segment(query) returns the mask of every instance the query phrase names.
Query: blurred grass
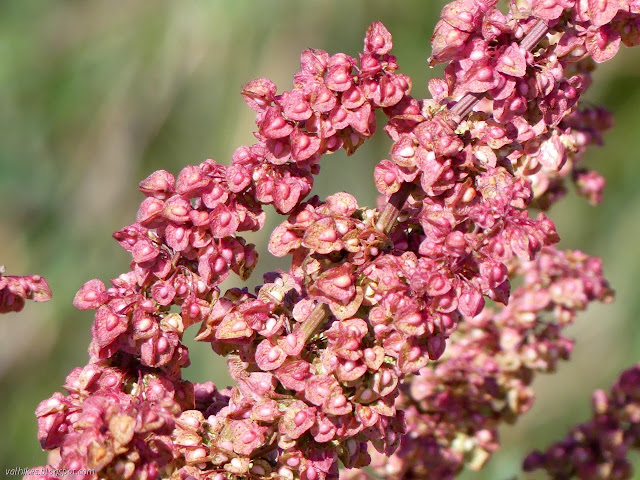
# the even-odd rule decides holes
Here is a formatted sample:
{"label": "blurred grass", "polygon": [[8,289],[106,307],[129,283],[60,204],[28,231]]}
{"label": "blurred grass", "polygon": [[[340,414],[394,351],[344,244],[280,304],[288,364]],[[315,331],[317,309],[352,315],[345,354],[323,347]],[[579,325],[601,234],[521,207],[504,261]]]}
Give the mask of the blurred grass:
{"label": "blurred grass", "polygon": [[[0,205],[0,259],[9,274],[39,273],[49,278],[55,299],[47,304],[29,304],[22,313],[0,318],[0,469],[41,465],[46,457],[37,443],[34,411],[39,401],[58,391],[69,369],[86,363],[92,313],[75,311],[70,303],[76,290],[89,278],[98,277],[105,281],[128,269],[128,256],[111,238],[112,232],[133,221],[141,196],[136,190],[137,182],[159,167],[173,171],[210,157],[226,163],[237,146],[252,143],[253,114],[239,95],[241,85],[253,78],[267,75],[282,89],[288,89],[302,49],[311,47],[357,55],[367,25],[380,19],[394,35],[394,51],[403,72],[412,76],[415,96],[425,96],[427,79],[439,71],[427,70],[428,42],[442,2],[361,0],[237,2],[194,0],[190,2],[103,0],[17,0],[0,2]],[[634,327],[640,312],[640,298],[635,291],[640,283],[640,204],[638,142],[640,135],[640,53],[626,50],[613,61],[599,68],[588,100],[604,104],[616,114],[617,127],[606,136],[606,148],[591,151],[588,161],[608,178],[605,202],[595,209],[573,195],[550,214],[557,223],[566,248],[579,248],[604,258],[606,272],[618,295],[616,304],[592,308],[572,331],[579,341],[573,359],[555,375],[537,380],[539,398],[536,406],[515,425],[503,429],[504,448],[481,474],[465,474],[464,478],[504,478],[517,472],[524,452],[563,436],[568,426],[587,417],[591,390],[610,386],[620,369],[639,360],[640,330]],[[348,159],[341,154],[325,158],[315,191],[322,197],[343,189],[355,194],[362,204],[375,204],[371,175],[374,164],[387,155],[390,142],[382,136]],[[205,345],[190,343],[193,365],[185,372],[188,379],[228,383],[225,367]],[[269,227],[251,237],[263,256],[251,283],[260,283],[261,273],[284,265],[269,256],[266,249]],[[270,215],[271,226],[280,220]]]}

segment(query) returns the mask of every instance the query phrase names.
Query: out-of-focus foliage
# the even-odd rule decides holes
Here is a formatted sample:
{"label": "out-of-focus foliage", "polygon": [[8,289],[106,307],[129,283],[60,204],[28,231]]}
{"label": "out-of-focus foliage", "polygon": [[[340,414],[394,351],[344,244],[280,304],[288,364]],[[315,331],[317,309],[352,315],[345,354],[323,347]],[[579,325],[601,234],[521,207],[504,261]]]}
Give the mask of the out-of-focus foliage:
{"label": "out-of-focus foliage", "polygon": [[[442,71],[427,69],[428,42],[443,2],[362,0],[310,2],[194,0],[186,3],[157,0],[10,0],[0,3],[0,259],[9,274],[40,273],[49,279],[55,298],[47,304],[29,304],[22,313],[0,317],[0,470],[43,464],[45,456],[37,443],[34,410],[40,400],[59,390],[69,369],[86,363],[92,313],[75,311],[70,303],[76,290],[89,278],[108,279],[127,270],[128,256],[110,237],[112,232],[133,221],[141,197],[136,183],[160,167],[174,172],[209,157],[225,163],[237,146],[252,143],[253,113],[239,96],[241,85],[253,78],[267,75],[282,89],[290,87],[301,49],[311,47],[356,54],[367,25],[378,19],[392,32],[400,70],[414,78],[414,96],[426,96],[426,80]],[[516,425],[503,428],[504,449],[481,474],[465,474],[465,478],[503,478],[516,472],[524,452],[564,436],[567,426],[587,418],[590,392],[597,387],[608,388],[621,369],[640,359],[640,330],[634,325],[640,316],[640,297],[636,292],[640,279],[640,145],[640,54],[629,49],[598,70],[589,98],[595,104],[603,103],[615,113],[617,126],[606,137],[606,147],[589,153],[588,162],[609,180],[604,202],[596,209],[572,195],[551,213],[566,246],[604,257],[605,271],[618,296],[616,304],[595,307],[584,315],[573,332],[579,341],[572,362],[537,382],[538,404]],[[387,154],[390,143],[382,139],[365,146],[349,159],[341,153],[325,158],[316,190],[321,197],[345,189],[357,196],[361,204],[375,204],[372,167]],[[205,346],[192,343],[188,378],[227,384],[226,368]],[[268,233],[278,220],[273,214],[265,231],[251,237],[263,256],[250,285],[260,284],[261,272],[284,266],[266,252]]]}

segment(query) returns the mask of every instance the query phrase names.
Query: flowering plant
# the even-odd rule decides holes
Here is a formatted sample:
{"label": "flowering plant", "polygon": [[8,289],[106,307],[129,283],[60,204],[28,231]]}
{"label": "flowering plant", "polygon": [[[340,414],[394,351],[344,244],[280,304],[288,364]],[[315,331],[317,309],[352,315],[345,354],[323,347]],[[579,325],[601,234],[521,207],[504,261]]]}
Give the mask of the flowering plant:
{"label": "flowering plant", "polygon": [[[534,400],[530,385],[535,372],[550,371],[571,353],[572,341],[562,332],[591,301],[613,298],[599,260],[577,251],[558,251],[555,225],[542,213],[563,197],[569,182],[593,204],[600,200],[605,180],[579,163],[587,147],[600,142],[611,121],[605,110],[578,105],[595,63],[611,59],[621,44],[640,44],[640,4],[635,0],[513,0],[506,14],[497,9],[495,0],[456,0],[445,7],[432,40],[431,64],[446,63],[445,78],[429,81],[430,100],[410,97],[411,79],[398,71],[390,34],[380,22],[369,26],[359,58],[305,49],[293,89],[279,94],[273,82],[263,78],[245,84],[241,94],[256,114],[257,144],[237,148],[229,166],[209,160],[173,175],[161,169],[139,183],[145,196],[135,222],[113,236],[133,256],[129,271],[110,281],[89,280],[74,297],[77,309],[95,309],[89,365],[71,371],[64,385],[68,395],[56,393],[37,408],[38,436],[53,468],[87,472],[85,478],[259,479],[406,478],[453,478],[465,466],[480,469],[498,447],[497,426],[525,412]],[[545,467],[557,477],[626,478],[631,474],[623,454],[636,443],[634,370],[624,374],[611,396],[596,393],[596,420],[556,448],[527,457],[525,469]],[[377,208],[361,207],[350,193],[340,192],[321,200],[310,195],[321,157],[343,148],[349,155],[376,132],[376,109],[386,117],[384,131],[393,141],[390,157],[377,164],[373,180],[382,197]],[[239,235],[264,226],[264,204],[289,217],[271,233],[269,252],[292,260],[288,270],[269,273],[253,294],[246,288],[221,291],[220,285],[232,272],[246,281],[257,263],[257,251]],[[197,338],[225,357],[236,386],[226,389],[181,378],[190,356],[182,341],[185,328],[199,324]],[[2,278],[2,310],[13,309],[24,297],[45,298],[49,292],[40,277]],[[597,446],[591,440],[605,429],[608,440]],[[30,478],[54,478],[47,473]]]}

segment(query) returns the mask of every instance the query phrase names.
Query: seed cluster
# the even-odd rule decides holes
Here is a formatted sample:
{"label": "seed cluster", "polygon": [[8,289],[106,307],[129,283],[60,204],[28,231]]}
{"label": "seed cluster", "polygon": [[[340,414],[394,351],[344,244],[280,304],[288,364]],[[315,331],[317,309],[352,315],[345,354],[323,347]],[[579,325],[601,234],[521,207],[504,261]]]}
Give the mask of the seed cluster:
{"label": "seed cluster", "polygon": [[[600,200],[605,180],[580,164],[587,146],[599,144],[612,119],[603,109],[578,106],[595,64],[612,58],[622,42],[630,46],[640,44],[640,3],[636,0],[512,0],[506,15],[496,8],[497,0],[456,0],[445,7],[432,40],[431,64],[446,62],[445,77],[429,82],[430,100],[411,97],[411,79],[397,71],[390,32],[378,21],[368,28],[359,58],[310,49],[303,52],[293,89],[279,94],[272,81],[262,78],[245,84],[241,95],[256,114],[257,144],[237,148],[229,166],[210,160],[185,168],[176,176],[158,170],[139,184],[145,196],[135,222],[113,235],[132,256],[131,269],[106,285],[98,279],[88,281],[75,296],[75,307],[95,310],[89,365],[72,371],[65,385],[69,395],[54,394],[37,408],[41,446],[54,451],[49,463],[56,468],[97,470],[93,478],[249,479],[324,480],[367,477],[366,465],[380,478],[453,478],[465,465],[479,469],[498,447],[497,426],[525,412],[534,400],[530,385],[534,372],[555,370],[558,360],[568,358],[573,344],[562,331],[590,301],[612,299],[599,260],[575,251],[562,252],[552,247],[559,239],[552,221],[543,213],[565,194],[569,181],[593,204]],[[394,142],[389,157],[375,167],[374,182],[381,195],[379,208],[363,208],[351,194],[342,191],[323,200],[308,197],[322,156],[344,148],[349,155],[376,132],[376,109],[387,115],[384,130]],[[288,217],[270,235],[269,252],[292,259],[288,270],[269,273],[253,294],[246,288],[221,292],[220,285],[232,272],[246,281],[257,263],[257,251],[239,234],[263,228],[266,204]],[[226,389],[182,380],[182,369],[190,364],[183,331],[198,324],[197,341],[208,342],[217,354],[225,356],[236,385]],[[544,465],[544,455],[526,465]],[[522,285],[512,292],[514,278]]]}

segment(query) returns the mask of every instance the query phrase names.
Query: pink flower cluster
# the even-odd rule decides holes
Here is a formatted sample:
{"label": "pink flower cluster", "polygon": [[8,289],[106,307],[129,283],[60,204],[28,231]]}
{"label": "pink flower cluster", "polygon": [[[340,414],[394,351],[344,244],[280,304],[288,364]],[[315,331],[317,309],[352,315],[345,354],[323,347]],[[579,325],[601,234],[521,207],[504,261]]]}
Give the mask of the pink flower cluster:
{"label": "pink flower cluster", "polygon": [[[236,234],[259,230],[264,224],[262,205],[273,204],[278,212],[290,213],[310,191],[320,156],[343,147],[352,153],[375,129],[374,109],[395,104],[409,87],[405,76],[395,73],[395,59],[389,55],[390,35],[380,24],[374,24],[368,33],[357,78],[352,73],[356,67],[355,59],[342,54],[331,57],[325,52],[313,50],[303,52],[294,90],[276,96],[275,86],[267,79],[256,80],[244,86],[243,95],[249,105],[257,111],[258,144],[238,148],[229,167],[211,160],[184,168],[176,178],[165,170],[157,171],[140,183],[140,189],[147,197],[140,206],[136,222],[115,233],[114,237],[132,256],[131,270],[112,281],[112,287],[107,289],[99,279],[87,282],[77,294],[74,303],[79,309],[97,309],[90,352],[92,361],[104,360],[121,351],[139,357],[143,365],[163,368],[179,376],[179,370],[188,364],[187,351],[179,341],[184,329],[209,317],[210,323],[218,312],[227,318],[215,336],[224,343],[246,340],[251,333],[231,320],[225,300],[214,306],[219,296],[219,285],[232,271],[244,279],[248,278],[257,261],[255,247]],[[174,304],[180,307],[180,315],[166,316]],[[242,303],[247,299],[241,296],[233,302]]]}
{"label": "pink flower cluster", "polygon": [[[113,235],[132,256],[131,269],[106,285],[97,278],[86,283],[75,296],[75,307],[95,310],[89,365],[68,375],[66,397],[56,393],[37,408],[41,446],[54,451],[49,463],[57,468],[98,470],[91,478],[251,479],[332,480],[340,476],[338,468],[357,469],[371,465],[381,478],[452,478],[465,465],[479,469],[498,446],[497,426],[526,411],[534,398],[529,385],[535,371],[551,371],[573,346],[561,332],[590,301],[611,298],[599,261],[578,252],[561,253],[551,246],[559,240],[553,222],[543,213],[531,215],[528,208],[547,209],[565,193],[567,178],[574,181],[579,192],[595,204],[602,194],[603,179],[578,165],[587,146],[601,143],[601,132],[612,123],[603,109],[578,109],[577,101],[590,82],[590,62],[610,59],[620,43],[639,44],[640,6],[636,1],[512,1],[507,15],[496,9],[497,0],[457,0],[446,6],[433,38],[432,63],[449,62],[443,78],[430,81],[431,100],[410,97],[411,80],[398,72],[389,31],[378,21],[368,28],[359,61],[347,55],[305,50],[293,89],[279,94],[273,82],[261,78],[244,85],[242,95],[256,114],[257,144],[237,148],[229,167],[210,160],[183,169],[177,176],[160,169],[139,184],[145,196],[135,222]],[[343,148],[350,154],[375,132],[375,109],[389,117],[384,129],[394,142],[389,157],[375,167],[374,182],[382,196],[379,208],[362,208],[348,192],[308,199],[321,156]],[[265,282],[252,293],[246,288],[220,292],[220,284],[233,272],[246,281],[257,263],[257,251],[239,235],[263,227],[266,204],[289,217],[272,232],[268,249],[275,256],[292,258],[289,270],[265,274]],[[219,391],[212,383],[195,384],[182,380],[182,369],[190,364],[183,331],[199,323],[198,339],[226,358],[236,386]],[[343,477],[366,477],[362,470],[350,470]],[[511,280],[522,279],[522,286],[512,293]],[[485,308],[486,298],[503,307]]]}
{"label": "pink flower cluster", "polygon": [[[171,437],[176,427],[176,418],[180,412],[194,405],[194,386],[186,382],[174,382],[140,366],[126,365],[111,367],[91,363],[83,368],[74,368],[67,377],[64,387],[70,394],[66,397],[58,393],[41,403],[36,411],[39,421],[39,438],[44,449],[56,449],[50,457],[50,463],[70,471],[78,471],[89,468],[99,471],[102,477],[117,478],[159,478],[176,459],[175,450]],[[24,478],[42,478],[36,475]]]}
{"label": "pink flower cluster", "polygon": [[16,276],[8,276],[4,275],[4,267],[0,265],[0,313],[17,312],[21,311],[25,304],[25,300],[29,299],[38,302],[43,302],[51,299],[51,290],[46,280],[42,277],[38,275]]}
{"label": "pink flower cluster", "polygon": [[542,469],[555,478],[604,479],[621,480],[634,478],[631,462],[627,458],[629,450],[637,449],[640,442],[640,364],[623,372],[608,394],[602,390],[595,391],[592,398],[593,418],[587,422],[573,428],[565,439],[552,445],[544,452],[534,451],[524,460],[524,471]]}
{"label": "pink flower cluster", "polygon": [[[479,140],[471,151],[474,161],[492,164],[496,163],[496,149],[500,152],[499,158],[507,158],[514,172],[531,177],[537,207],[547,208],[564,193],[563,178],[568,177],[574,181],[579,192],[595,204],[601,198],[604,181],[600,176],[577,166],[586,146],[601,143],[601,131],[612,125],[609,115],[601,109],[574,109],[579,97],[590,84],[593,61],[602,62],[612,58],[622,42],[629,47],[640,44],[640,4],[635,0],[533,0],[525,2],[511,2],[511,10],[506,16],[494,7],[496,2],[458,0],[446,6],[432,40],[433,53],[430,59],[432,64],[449,62],[445,70],[445,79],[435,79],[430,82],[430,91],[436,100],[465,95],[486,95],[492,102],[484,101],[478,110],[488,113],[486,121],[469,129],[472,136]],[[522,46],[530,47],[524,35],[543,28],[549,33],[535,52],[526,51]],[[518,47],[516,39],[524,39]],[[514,137],[518,143],[509,143]]]}
{"label": "pink flower cluster", "polygon": [[[97,278],[86,283],[75,296],[74,305],[81,309],[96,309],[90,351],[91,365],[112,369],[128,364],[134,370],[156,369],[155,374],[169,386],[181,379],[181,369],[189,364],[188,351],[181,341],[184,330],[195,323],[202,323],[197,340],[209,342],[217,353],[231,356],[230,366],[238,385],[224,394],[220,408],[182,404],[174,416],[177,423],[172,435],[170,463],[182,476],[195,469],[203,476],[215,471],[236,474],[271,470],[274,460],[305,475],[310,479],[337,475],[337,455],[327,442],[351,439],[340,454],[345,465],[366,465],[365,442],[352,440],[364,427],[338,381],[356,380],[364,371],[352,362],[339,366],[344,376],[332,377],[339,352],[344,352],[343,330],[352,331],[355,327],[334,328],[332,356],[327,350],[326,361],[333,369],[310,380],[312,364],[300,356],[307,340],[315,332],[302,324],[325,288],[349,290],[350,274],[346,273],[334,285],[334,271],[307,293],[301,278],[281,272],[275,274],[254,296],[245,290],[230,290],[221,296],[218,286],[232,271],[246,280],[258,259],[255,249],[236,234],[262,228],[264,221],[262,205],[273,204],[278,212],[287,213],[301,206],[301,200],[309,193],[320,156],[344,147],[350,154],[375,131],[374,109],[391,107],[402,99],[410,87],[406,77],[397,73],[389,32],[379,23],[368,30],[360,62],[342,53],[331,57],[326,52],[311,50],[303,52],[294,90],[278,95],[272,82],[263,78],[245,85],[242,92],[248,104],[257,111],[258,144],[238,148],[229,167],[208,160],[197,166],[186,166],[176,178],[167,171],[156,171],[139,185],[146,197],[138,211],[137,222],[113,234],[117,241],[132,254],[131,270],[112,280],[109,289]],[[44,448],[60,448],[57,468],[78,467],[77,456],[70,453],[65,432],[86,428],[75,424],[75,412],[84,407],[85,395],[68,401],[68,405],[38,409],[39,436]],[[381,423],[372,408],[359,406],[384,443],[388,427],[398,431],[393,441],[397,443],[402,426],[393,409],[393,397],[388,397],[381,407],[389,419]],[[109,462],[98,462],[86,450],[82,467],[109,470],[126,454],[107,436],[94,439]],[[354,197],[344,194],[328,199],[325,217],[355,217],[357,206]],[[380,370],[384,356],[378,349],[369,364],[377,372],[385,394],[396,375],[389,368]],[[322,231],[322,222],[311,237],[323,243],[338,230]],[[127,476],[144,476],[145,462],[127,469]],[[255,463],[263,449],[277,454],[269,461]],[[312,431],[318,443],[299,438]],[[360,322],[360,338],[367,333],[366,323]],[[105,422],[113,414],[110,410],[100,416]],[[369,403],[378,395],[369,390]],[[96,431],[83,431],[87,439]],[[201,417],[203,425],[193,423]]]}
{"label": "pink flower cluster", "polygon": [[375,456],[373,464],[380,478],[397,479],[407,478],[452,479],[465,467],[476,470],[482,468],[499,446],[498,427],[503,422],[511,423],[530,408],[534,399],[534,393],[530,385],[536,372],[555,372],[559,360],[569,358],[575,342],[563,335],[563,330],[574,322],[578,312],[583,310],[594,300],[608,302],[612,300],[612,293],[603,277],[601,261],[578,251],[561,252],[553,248],[545,248],[534,261],[512,265],[511,274],[523,279],[524,284],[514,291],[507,306],[496,309],[486,309],[478,316],[466,319],[451,336],[449,346],[439,361],[430,364],[405,381],[396,406],[405,412],[408,434],[404,436],[398,451],[389,458]]}

